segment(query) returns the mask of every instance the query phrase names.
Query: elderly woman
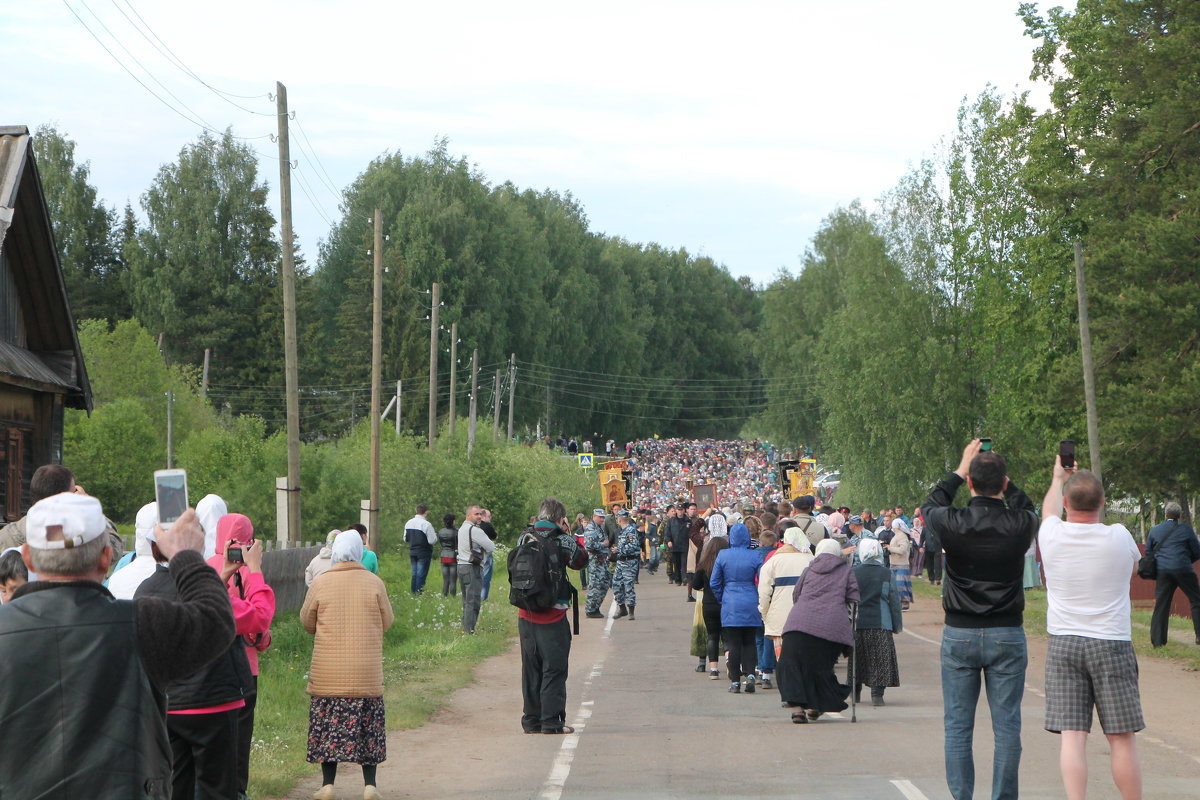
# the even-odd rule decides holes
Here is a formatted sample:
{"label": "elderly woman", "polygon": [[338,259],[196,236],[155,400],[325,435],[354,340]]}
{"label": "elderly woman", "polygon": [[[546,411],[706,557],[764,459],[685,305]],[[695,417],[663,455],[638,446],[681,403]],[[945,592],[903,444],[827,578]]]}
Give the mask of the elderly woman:
{"label": "elderly woman", "polygon": [[729,693],[755,692],[754,676],[757,665],[755,633],[763,623],[759,610],[756,583],[762,563],[760,555],[749,548],[750,540],[749,532],[745,524],[736,524],[729,529],[729,548],[717,553],[708,582],[709,589],[721,605],[720,614],[721,634],[728,650],[727,665],[730,682]]}
{"label": "elderly woman", "polygon": [[912,544],[909,532],[909,527],[900,519],[896,519],[891,522],[892,537],[886,544],[886,549],[889,555],[890,567],[900,595],[902,610],[908,610],[913,599],[912,582],[909,559],[909,554]]}
{"label": "elderly woman", "polygon": [[864,684],[871,687],[872,706],[884,706],[884,688],[899,686],[898,662],[894,642],[894,634],[902,631],[901,601],[892,571],[884,565],[883,551],[879,541],[864,539],[858,545],[859,565],[853,569],[861,597],[855,633],[854,676],[856,702],[861,698],[861,691]]}
{"label": "elderly woman", "polygon": [[[813,560],[808,541],[799,526],[791,526],[784,531],[784,543],[766,559],[760,572],[758,586],[759,610],[764,622],[764,635],[777,658],[780,651],[784,626],[793,604],[792,592],[800,577]],[[770,688],[768,670],[764,669],[764,688]],[[765,661],[760,653],[760,662]]]}
{"label": "elderly woman", "polygon": [[854,636],[847,610],[847,603],[859,601],[859,589],[850,567],[841,556],[841,548],[835,540],[825,539],[817,545],[816,556],[799,578],[793,590],[793,605],[783,629],[783,643],[778,666],[781,699],[790,706],[802,709],[792,714],[792,722],[802,724],[816,719],[823,713],[845,710],[850,687],[839,683],[833,670],[839,654],[854,644]]}
{"label": "elderly woman", "polygon": [[361,536],[354,530],[339,533],[332,544],[331,569],[314,579],[299,615],[304,629],[315,636],[308,691],[311,697],[307,761],[322,764],[323,783],[314,800],[332,800],[335,796],[334,785],[339,761],[362,765],[365,800],[377,799],[376,766],[387,758],[382,659],[383,634],[395,620],[383,581],[362,566],[363,546]]}

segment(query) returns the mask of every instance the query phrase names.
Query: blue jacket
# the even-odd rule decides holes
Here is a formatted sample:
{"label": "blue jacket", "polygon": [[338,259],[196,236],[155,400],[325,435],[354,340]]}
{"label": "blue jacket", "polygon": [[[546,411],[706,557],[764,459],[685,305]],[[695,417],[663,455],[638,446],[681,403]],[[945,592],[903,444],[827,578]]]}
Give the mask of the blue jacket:
{"label": "blue jacket", "polygon": [[756,582],[762,563],[762,556],[749,548],[750,538],[748,527],[738,522],[729,529],[730,547],[718,553],[709,582],[709,588],[721,605],[721,623],[723,627],[757,627],[763,624],[758,608],[758,594]]}
{"label": "blue jacket", "polygon": [[1192,564],[1200,558],[1200,545],[1192,528],[1175,520],[1169,520],[1155,526],[1148,532],[1145,553],[1154,555],[1158,570],[1174,572],[1183,571],[1192,571]]}

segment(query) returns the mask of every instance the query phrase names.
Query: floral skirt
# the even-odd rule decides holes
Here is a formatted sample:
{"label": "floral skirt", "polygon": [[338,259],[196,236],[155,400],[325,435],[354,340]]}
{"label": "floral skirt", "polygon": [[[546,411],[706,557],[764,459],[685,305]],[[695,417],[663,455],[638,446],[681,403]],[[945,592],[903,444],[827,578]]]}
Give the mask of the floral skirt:
{"label": "floral skirt", "polygon": [[386,760],[386,730],[384,701],[382,697],[368,698],[312,697],[310,707],[309,733],[307,748],[307,761],[311,763],[344,762],[371,765],[378,764]]}
{"label": "floral skirt", "polygon": [[900,685],[897,658],[894,641],[894,635],[891,631],[880,629],[860,629],[855,632],[855,683],[875,687],[896,687]]}

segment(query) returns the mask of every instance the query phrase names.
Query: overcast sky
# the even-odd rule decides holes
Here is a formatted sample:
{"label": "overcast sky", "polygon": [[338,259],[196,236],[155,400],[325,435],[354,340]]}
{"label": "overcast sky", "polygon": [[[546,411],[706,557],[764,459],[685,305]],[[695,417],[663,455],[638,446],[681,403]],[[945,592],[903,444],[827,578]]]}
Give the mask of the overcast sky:
{"label": "overcast sky", "polygon": [[[53,124],[77,142],[77,157],[91,162],[92,181],[108,204],[136,203],[159,169],[202,130],[185,115],[221,130],[230,125],[263,155],[274,156],[274,105],[267,98],[277,79],[287,84],[290,104],[312,148],[293,127],[295,227],[310,265],[338,210],[336,191],[348,185],[372,158],[387,150],[419,155],[444,135],[453,154],[467,156],[492,182],[574,193],[598,232],[708,255],[736,274],[766,282],[781,266],[795,271],[822,218],[841,204],[878,197],[953,130],[959,103],[992,84],[1007,92],[1029,87],[1031,41],[1024,36],[1015,0],[661,1],[589,3],[444,1],[420,3],[211,0],[203,4],[145,0],[7,2],[0,14],[0,47],[10,68],[0,87],[0,124]],[[147,86],[181,113],[174,112],[122,69],[74,14]],[[168,50],[212,88],[246,98],[220,96],[171,62]],[[260,173],[275,189],[278,161],[263,158]]]}

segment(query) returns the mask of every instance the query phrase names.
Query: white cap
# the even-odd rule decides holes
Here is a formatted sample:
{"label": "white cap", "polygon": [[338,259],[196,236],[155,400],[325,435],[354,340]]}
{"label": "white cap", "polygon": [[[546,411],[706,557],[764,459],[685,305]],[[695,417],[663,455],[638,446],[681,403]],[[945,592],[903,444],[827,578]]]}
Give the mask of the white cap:
{"label": "white cap", "polygon": [[[64,492],[38,501],[29,511],[26,523],[27,542],[31,548],[42,550],[63,549],[81,546],[102,536],[106,528],[106,522],[100,502],[92,497],[71,492]],[[61,527],[61,536],[56,535],[53,540],[47,537],[47,528]]]}

